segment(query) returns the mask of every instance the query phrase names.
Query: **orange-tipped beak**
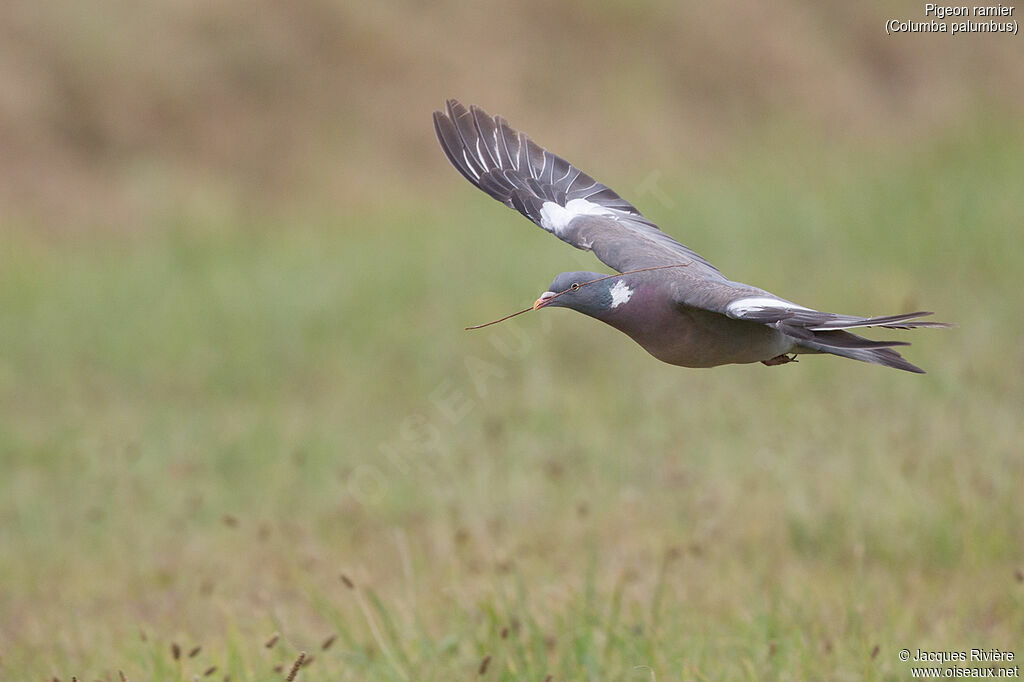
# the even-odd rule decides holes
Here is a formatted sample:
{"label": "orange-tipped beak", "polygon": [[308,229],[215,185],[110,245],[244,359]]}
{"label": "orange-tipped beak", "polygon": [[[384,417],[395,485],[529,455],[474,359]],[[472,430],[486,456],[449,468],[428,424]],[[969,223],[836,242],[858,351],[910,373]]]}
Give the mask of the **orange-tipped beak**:
{"label": "orange-tipped beak", "polygon": [[537,310],[546,305],[548,301],[552,299],[556,294],[553,292],[547,291],[542,294],[533,304],[533,310]]}

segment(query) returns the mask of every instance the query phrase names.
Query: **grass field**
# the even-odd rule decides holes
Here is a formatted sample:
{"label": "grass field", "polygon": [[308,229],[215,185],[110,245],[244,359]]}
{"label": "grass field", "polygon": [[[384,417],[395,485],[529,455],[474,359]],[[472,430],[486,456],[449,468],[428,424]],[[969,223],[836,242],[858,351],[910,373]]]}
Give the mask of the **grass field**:
{"label": "grass field", "polygon": [[188,210],[135,234],[46,235],[12,225],[0,234],[0,671],[3,680],[159,680],[280,680],[302,650],[315,658],[297,680],[888,680],[910,678],[898,650],[998,648],[1024,655],[1024,507],[1023,503],[1024,300],[1021,295],[1024,141],[992,130],[955,130],[941,140],[908,150],[768,144],[698,170],[668,169],[656,178],[660,193],[590,168],[728,274],[805,304],[839,312],[879,314],[926,308],[959,328],[911,333],[907,357],[930,372],[917,376],[835,358],[811,357],[785,367],[741,366],[691,371],[659,364],[618,333],[567,311],[535,312],[486,331],[462,331],[528,304],[562,270],[599,267],[472,189],[438,160],[451,182],[451,203],[401,204],[379,212],[259,219],[229,207]]}

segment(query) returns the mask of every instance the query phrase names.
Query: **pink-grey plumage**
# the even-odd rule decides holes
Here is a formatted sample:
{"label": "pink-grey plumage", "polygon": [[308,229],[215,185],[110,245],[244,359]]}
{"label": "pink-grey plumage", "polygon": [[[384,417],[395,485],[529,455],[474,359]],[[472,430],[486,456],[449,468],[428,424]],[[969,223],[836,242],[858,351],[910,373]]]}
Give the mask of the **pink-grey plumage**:
{"label": "pink-grey plumage", "polygon": [[[624,274],[576,289],[570,286],[602,277],[601,273],[573,272],[559,274],[535,307],[569,307],[606,323],[628,335],[659,360],[680,366],[707,367],[733,363],[762,362],[771,366],[791,361],[790,354],[826,353],[918,373],[924,371],[905,360],[893,347],[910,344],[899,341],[873,341],[846,330],[867,327],[899,329],[952,326],[917,319],[932,314],[924,311],[878,317],[862,317],[824,312],[801,306],[758,288],[730,280],[703,257],[666,234],[625,199],[563,159],[538,146],[528,136],[511,128],[501,116],[492,117],[473,105],[468,110],[457,101],[449,99],[445,112],[434,112],[435,133],[448,160],[471,183],[576,248],[592,251],[603,263]],[[631,271],[666,266],[674,267],[640,272]]]}

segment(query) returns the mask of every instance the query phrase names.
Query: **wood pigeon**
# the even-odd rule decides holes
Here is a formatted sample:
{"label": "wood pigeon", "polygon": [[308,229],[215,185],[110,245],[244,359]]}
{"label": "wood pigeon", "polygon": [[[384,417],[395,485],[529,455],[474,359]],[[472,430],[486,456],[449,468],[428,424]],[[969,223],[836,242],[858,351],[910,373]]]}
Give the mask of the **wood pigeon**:
{"label": "wood pigeon", "polygon": [[899,341],[874,341],[847,331],[867,327],[898,329],[951,326],[944,323],[918,321],[930,311],[869,318],[816,311],[755,287],[727,279],[715,266],[665,233],[618,194],[563,159],[542,148],[499,116],[493,118],[475,105],[467,109],[456,100],[448,100],[446,110],[433,113],[436,135],[449,161],[471,183],[569,244],[589,252],[622,275],[605,275],[593,272],[560,273],[533,305],[533,309],[566,306],[624,332],[660,361],[686,367],[711,367],[725,364],[761,362],[770,366],[794,361],[797,354],[826,353],[923,374],[923,370],[905,360],[893,347],[910,344]]}

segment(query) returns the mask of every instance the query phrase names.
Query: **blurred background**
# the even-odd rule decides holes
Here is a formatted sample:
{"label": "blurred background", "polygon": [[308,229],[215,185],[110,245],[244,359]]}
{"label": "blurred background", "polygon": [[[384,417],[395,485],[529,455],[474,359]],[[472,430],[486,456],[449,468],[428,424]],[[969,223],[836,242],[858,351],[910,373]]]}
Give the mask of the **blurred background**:
{"label": "blurred background", "polygon": [[[592,2],[249,1],[0,3],[0,669],[5,679],[182,679],[279,679],[302,650],[314,655],[303,675],[336,679],[904,679],[898,649],[1018,648],[1024,621],[1022,332],[1024,43],[1013,34],[885,34],[886,19],[925,20],[923,3]],[[686,370],[659,364],[622,336],[575,314],[549,310],[474,333],[461,329],[528,305],[558,272],[600,266],[471,188],[443,159],[429,117],[450,96],[482,106],[606,183],[729,275],[817,308],[862,315],[929,309],[958,329],[909,333],[907,357],[930,372],[921,378],[835,358],[806,358],[797,365]]]}
{"label": "blurred background", "polygon": [[355,205],[376,207],[453,190],[424,120],[449,97],[459,97],[528,126],[535,136],[622,176],[697,167],[781,130],[800,131],[791,143],[859,141],[905,149],[963,133],[964,126],[993,125],[994,114],[1012,123],[1024,105],[1024,68],[1020,42],[996,35],[885,35],[883,22],[891,17],[925,20],[920,3],[781,3],[768,7],[744,0],[721,4],[652,2],[548,3],[387,2],[370,5],[324,0],[196,3],[175,1],[137,4],[9,1],[0,12],[3,164],[3,214],[40,229],[61,230],[119,226],[137,230],[164,223],[169,213],[208,210],[211,203],[281,213],[316,204],[343,216]]}

